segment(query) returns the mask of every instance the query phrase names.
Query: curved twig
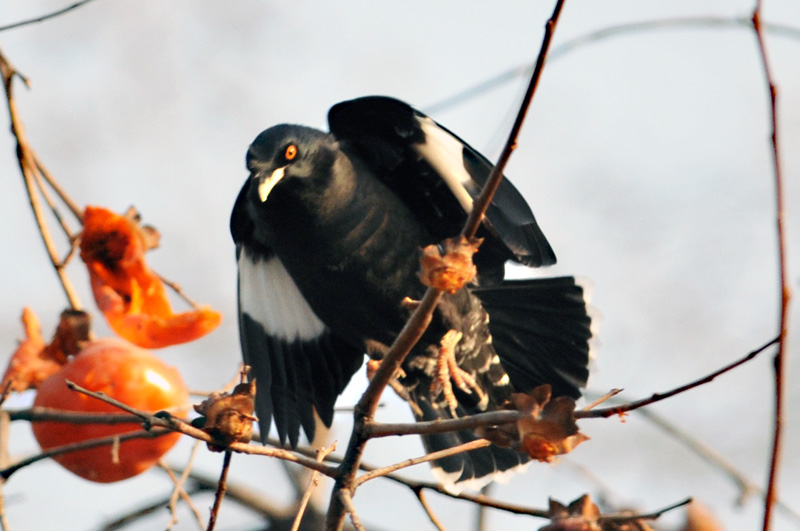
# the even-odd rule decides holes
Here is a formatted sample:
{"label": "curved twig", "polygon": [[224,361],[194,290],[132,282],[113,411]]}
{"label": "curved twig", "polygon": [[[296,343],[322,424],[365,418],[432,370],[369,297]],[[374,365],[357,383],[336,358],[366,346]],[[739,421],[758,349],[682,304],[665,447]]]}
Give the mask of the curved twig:
{"label": "curved twig", "polygon": [[210,512],[209,521],[207,531],[213,531],[215,527],[218,515],[227,487],[227,477],[229,472],[232,455],[232,451],[227,449],[224,453],[223,465],[215,494],[214,503]]}
{"label": "curved twig", "polygon": [[[570,53],[589,44],[610,38],[645,31],[660,29],[691,28],[752,28],[752,21],[746,17],[733,18],[717,17],[680,17],[676,18],[618,24],[599,29],[563,42],[552,50],[548,58],[550,63],[564,57]],[[423,108],[425,113],[433,115],[466,102],[518,78],[529,75],[533,68],[532,64],[525,64],[509,69],[446,98]],[[769,33],[800,40],[800,28],[777,23],[762,23],[762,28]]]}
{"label": "curved twig", "polygon": [[175,431],[213,445],[228,449],[235,452],[253,455],[264,455],[298,463],[312,470],[316,470],[329,477],[336,477],[338,469],[309,458],[299,453],[281,449],[237,442],[227,444],[223,441],[215,439],[204,431],[196,428],[187,422],[164,412],[153,414],[147,413],[127,405],[102,393],[88,390],[66,379],[67,386],[73,390],[100,400],[138,417],[148,428],[158,427]]}
{"label": "curved twig", "polygon": [[671,397],[712,381],[717,377],[749,361],[765,350],[769,347],[779,342],[779,338],[774,338],[757,349],[751,352],[741,359],[711,373],[699,379],[664,393],[655,393],[648,398],[639,400],[622,405],[596,409],[575,411],[575,419],[586,418],[605,418],[616,415],[620,415],[651,404]]}
{"label": "curved twig", "polygon": [[104,446],[111,446],[128,440],[137,439],[156,438],[170,433],[175,430],[165,428],[152,428],[154,429],[136,431],[88,440],[55,447],[17,462],[13,465],[7,467],[0,471],[0,478],[7,480],[12,474],[25,467],[44,459],[67,453]]}
{"label": "curved twig", "polygon": [[66,13],[84,5],[92,0],[80,0],[80,1],[54,12],[34,18],[10,24],[4,26],[0,26],[0,31],[4,31],[21,27],[28,25],[45,21],[56,17]]}
{"label": "curved twig", "polygon": [[775,189],[777,246],[779,269],[779,295],[780,305],[778,350],[774,359],[775,385],[774,408],[774,429],[768,483],[765,499],[763,531],[770,529],[773,508],[777,499],[778,478],[781,453],[782,429],[784,418],[784,392],[786,343],[788,332],[788,313],[791,291],[789,284],[787,264],[783,183],[779,149],[777,107],[777,89],[773,80],[762,28],[761,18],[762,0],[757,0],[752,16],[752,26],[754,30],[770,100],[771,138],[773,172]]}
{"label": "curved twig", "polygon": [[71,308],[79,311],[82,307],[71,281],[67,275],[56,247],[45,221],[36,184],[36,176],[38,169],[33,151],[27,141],[22,123],[19,118],[15,100],[13,96],[13,81],[16,76],[26,81],[14,68],[0,51],[0,70],[2,74],[11,124],[11,130],[17,142],[17,158],[24,181],[31,207],[41,236],[53,266],[58,276]]}

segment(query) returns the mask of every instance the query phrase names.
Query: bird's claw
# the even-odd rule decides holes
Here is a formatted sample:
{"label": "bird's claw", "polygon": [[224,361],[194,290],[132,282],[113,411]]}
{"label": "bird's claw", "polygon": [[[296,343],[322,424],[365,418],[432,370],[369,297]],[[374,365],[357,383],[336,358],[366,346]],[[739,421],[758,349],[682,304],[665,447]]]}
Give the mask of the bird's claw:
{"label": "bird's claw", "polygon": [[458,403],[453,391],[453,384],[462,391],[468,394],[476,394],[480,401],[480,407],[483,408],[488,399],[472,375],[458,366],[455,357],[455,348],[462,337],[462,333],[455,330],[449,330],[440,342],[435,375],[431,385],[431,390],[435,395],[441,393],[454,416]]}

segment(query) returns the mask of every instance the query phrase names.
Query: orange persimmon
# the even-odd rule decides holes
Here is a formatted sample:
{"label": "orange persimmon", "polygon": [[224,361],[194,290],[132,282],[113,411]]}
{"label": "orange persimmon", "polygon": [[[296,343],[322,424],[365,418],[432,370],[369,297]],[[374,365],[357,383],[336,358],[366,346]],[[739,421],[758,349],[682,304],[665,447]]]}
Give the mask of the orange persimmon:
{"label": "orange persimmon", "polygon": [[[33,406],[68,411],[90,413],[119,413],[117,408],[105,402],[69,389],[64,381],[69,380],[89,390],[101,392],[134,408],[151,413],[171,408],[174,414],[185,415],[188,410],[188,391],[178,371],[167,365],[152,353],[117,338],[106,338],[90,342],[58,372],[48,378],[40,385]],[[155,438],[135,439],[121,442],[118,447],[104,446],[56,455],[53,459],[72,472],[88,480],[105,483],[119,481],[136,475],[152,467],[180,438],[180,433],[172,432]],[[79,424],[48,421],[32,423],[33,434],[44,450],[68,444],[141,430],[141,423],[107,424],[97,423]]]}
{"label": "orange persimmon", "polygon": [[203,336],[217,327],[221,320],[221,314],[206,306],[182,313],[173,313],[163,281],[147,266],[144,255],[148,247],[148,237],[152,237],[155,231],[139,226],[137,214],[131,209],[124,217],[103,208],[88,206],[85,211],[80,246],[80,254],[89,271],[92,289],[97,304],[113,330],[122,337],[141,347],[158,348],[191,341]]}

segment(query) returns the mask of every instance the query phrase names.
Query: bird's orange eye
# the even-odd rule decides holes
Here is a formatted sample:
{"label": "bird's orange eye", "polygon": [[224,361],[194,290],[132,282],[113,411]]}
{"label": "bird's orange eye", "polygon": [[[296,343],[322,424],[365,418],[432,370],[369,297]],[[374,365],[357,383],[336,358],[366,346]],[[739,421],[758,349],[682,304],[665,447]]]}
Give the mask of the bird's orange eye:
{"label": "bird's orange eye", "polygon": [[291,144],[286,148],[284,156],[286,160],[292,160],[297,156],[298,152],[296,145],[292,144]]}

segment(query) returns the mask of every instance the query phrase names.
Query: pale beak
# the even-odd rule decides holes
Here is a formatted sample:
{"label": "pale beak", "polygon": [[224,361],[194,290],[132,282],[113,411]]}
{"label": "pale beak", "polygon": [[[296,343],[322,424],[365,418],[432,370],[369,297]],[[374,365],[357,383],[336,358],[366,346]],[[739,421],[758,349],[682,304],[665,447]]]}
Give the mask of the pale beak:
{"label": "pale beak", "polygon": [[285,167],[281,167],[273,171],[271,175],[266,179],[262,177],[259,183],[258,188],[259,197],[262,202],[266,201],[269,194],[276,184],[284,178]]}

